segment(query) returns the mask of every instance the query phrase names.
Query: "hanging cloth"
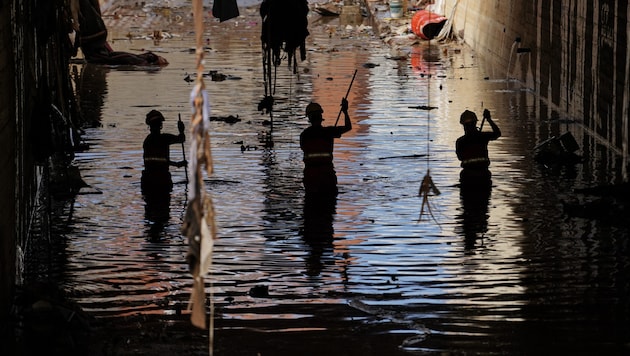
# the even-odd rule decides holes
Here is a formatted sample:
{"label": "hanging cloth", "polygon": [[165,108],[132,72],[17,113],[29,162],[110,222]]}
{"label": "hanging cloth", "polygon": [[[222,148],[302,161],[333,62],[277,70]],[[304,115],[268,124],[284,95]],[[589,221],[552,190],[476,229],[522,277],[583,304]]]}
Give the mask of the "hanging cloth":
{"label": "hanging cloth", "polygon": [[240,15],[236,0],[214,0],[212,11],[213,16],[223,22],[239,16]]}
{"label": "hanging cloth", "polygon": [[260,15],[263,20],[261,39],[264,51],[271,51],[273,65],[278,66],[281,62],[281,51],[284,51],[288,57],[288,65],[292,63],[296,66],[296,50],[300,48],[300,58],[303,62],[306,58],[305,38],[309,35],[307,17],[309,10],[307,0],[263,0],[260,7]]}

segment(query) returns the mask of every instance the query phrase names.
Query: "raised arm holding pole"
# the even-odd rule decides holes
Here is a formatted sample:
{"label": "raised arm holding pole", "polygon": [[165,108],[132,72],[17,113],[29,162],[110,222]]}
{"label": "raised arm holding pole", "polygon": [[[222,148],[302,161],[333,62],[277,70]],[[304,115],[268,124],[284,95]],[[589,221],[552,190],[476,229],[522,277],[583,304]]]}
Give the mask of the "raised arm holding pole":
{"label": "raised arm holding pole", "polygon": [[[349,85],[348,89],[344,98],[346,101],[352,86],[357,73],[357,70],[355,69],[353,76]],[[337,126],[340,116],[343,110],[343,106],[342,108],[339,112],[334,126]]]}

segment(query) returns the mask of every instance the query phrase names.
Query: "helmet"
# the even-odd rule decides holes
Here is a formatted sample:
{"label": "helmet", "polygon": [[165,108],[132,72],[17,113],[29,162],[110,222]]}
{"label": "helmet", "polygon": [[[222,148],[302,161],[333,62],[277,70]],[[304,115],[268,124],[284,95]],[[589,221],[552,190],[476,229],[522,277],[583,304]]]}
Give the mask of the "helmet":
{"label": "helmet", "polygon": [[306,116],[308,116],[313,113],[318,112],[323,113],[323,109],[322,108],[319,104],[312,102],[308,104],[306,108]]}
{"label": "helmet", "polygon": [[467,110],[466,110],[461,114],[460,119],[460,124],[464,125],[467,124],[473,123],[473,124],[477,122],[477,117],[475,113],[471,111]]}
{"label": "helmet", "polygon": [[155,123],[162,122],[165,120],[165,119],[161,112],[156,110],[152,110],[146,115],[146,119],[145,121],[147,125],[151,125]]}

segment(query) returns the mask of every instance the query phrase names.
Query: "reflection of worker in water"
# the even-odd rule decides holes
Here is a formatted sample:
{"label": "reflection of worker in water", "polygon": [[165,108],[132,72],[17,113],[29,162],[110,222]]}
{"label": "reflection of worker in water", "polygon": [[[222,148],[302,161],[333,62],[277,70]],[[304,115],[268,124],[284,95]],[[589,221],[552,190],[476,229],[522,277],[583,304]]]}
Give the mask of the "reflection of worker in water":
{"label": "reflection of worker in water", "polygon": [[78,35],[78,44],[81,48],[86,60],[91,63],[107,64],[114,65],[152,65],[163,66],[169,64],[166,59],[151,52],[136,54],[118,51],[114,51],[107,42],[108,31],[101,16],[100,4],[98,0],[79,0],[79,4],[78,8],[74,7],[72,9],[74,21],[74,28]]}
{"label": "reflection of worker in water", "polygon": [[457,218],[461,220],[463,233],[465,240],[465,249],[468,250],[474,248],[476,240],[483,237],[488,229],[488,207],[491,194],[491,187],[487,182],[484,182],[477,188],[470,185],[461,187],[460,196],[462,207],[462,214]]}
{"label": "reflection of worker in water", "polygon": [[490,112],[486,109],[483,114],[485,119],[492,128],[492,132],[483,132],[476,127],[477,119],[475,113],[467,110],[463,112],[460,118],[460,122],[464,127],[465,134],[456,140],[456,150],[457,156],[461,163],[462,170],[460,174],[460,196],[462,200],[463,213],[461,217],[466,240],[465,243],[467,250],[473,247],[478,234],[482,234],[487,231],[488,205],[491,192],[491,173],[488,168],[490,164],[488,153],[488,145],[489,141],[498,139],[501,135],[500,130],[491,117]]}
{"label": "reflection of worker in water", "polygon": [[319,196],[307,195],[304,204],[304,221],[303,225],[302,236],[309,249],[306,261],[306,267],[308,275],[313,276],[319,275],[324,266],[323,259],[332,254],[333,250],[333,246],[334,230],[333,226],[334,216],[336,212],[336,196]]}
{"label": "reflection of worker in water", "polygon": [[303,160],[305,166],[303,181],[307,195],[317,194],[332,195],[337,195],[337,179],[333,163],[333,159],[334,139],[351,130],[352,126],[348,112],[348,102],[344,97],[341,104],[341,110],[344,115],[344,126],[322,126],[323,116],[323,109],[318,103],[310,103],[306,108],[306,115],[312,125],[305,129],[300,136],[300,146],[304,153]]}

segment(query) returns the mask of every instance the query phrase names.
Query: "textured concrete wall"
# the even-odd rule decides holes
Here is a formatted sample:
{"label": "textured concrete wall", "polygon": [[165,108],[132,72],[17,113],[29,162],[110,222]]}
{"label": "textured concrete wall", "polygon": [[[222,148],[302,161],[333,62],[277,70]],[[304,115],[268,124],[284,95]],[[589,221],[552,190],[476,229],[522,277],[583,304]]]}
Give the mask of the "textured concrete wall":
{"label": "textured concrete wall", "polygon": [[14,70],[12,41],[11,40],[11,8],[7,1],[0,0],[0,139],[0,283],[0,316],[4,316],[11,301],[15,272],[15,232],[14,228],[15,216],[15,160],[15,148],[14,141],[15,124],[13,116],[14,103],[13,74]]}
{"label": "textured concrete wall", "polygon": [[74,111],[74,95],[70,84],[69,61],[72,51],[68,39],[69,22],[66,9],[69,3],[65,0],[44,1],[28,0],[0,0],[0,199],[0,317],[4,317],[8,311],[16,284],[22,283],[23,257],[28,258],[28,248],[38,244],[49,243],[47,226],[40,226],[48,221],[48,178],[60,168],[64,168],[72,158],[72,149],[68,135]]}
{"label": "textured concrete wall", "polygon": [[[628,108],[630,101],[629,75],[630,69],[630,26],[628,22],[630,7],[627,0],[444,0],[444,13],[449,15],[456,4],[453,31],[481,55],[495,63],[491,70],[493,76],[519,79],[524,86],[532,89],[552,107],[565,114],[567,118],[579,121],[598,142],[607,146],[615,156],[621,157],[620,174],[627,180],[628,157]],[[531,49],[531,52],[516,53],[518,47]]]}

